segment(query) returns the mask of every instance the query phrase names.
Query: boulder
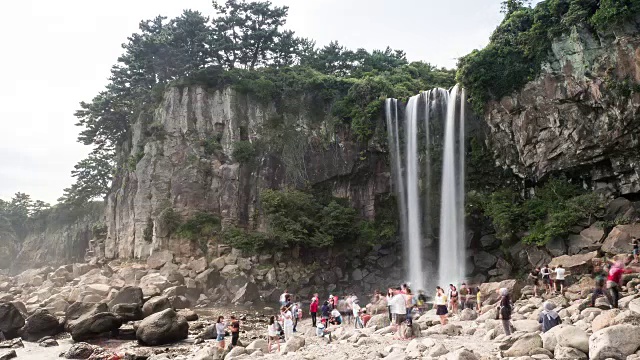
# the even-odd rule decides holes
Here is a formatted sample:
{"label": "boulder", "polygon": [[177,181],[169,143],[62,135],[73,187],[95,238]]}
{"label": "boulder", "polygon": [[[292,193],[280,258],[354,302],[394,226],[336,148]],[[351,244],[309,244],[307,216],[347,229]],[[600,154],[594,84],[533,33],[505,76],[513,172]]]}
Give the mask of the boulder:
{"label": "boulder", "polygon": [[141,320],[144,318],[141,306],[139,304],[135,303],[128,304],[124,303],[120,303],[115,305],[111,308],[111,312],[118,316],[122,322],[135,321]]}
{"label": "boulder", "polygon": [[139,285],[143,292],[143,296],[156,296],[161,294],[164,290],[172,285],[167,279],[167,278],[157,273],[152,273],[144,276],[140,279],[140,283]]}
{"label": "boulder", "polygon": [[632,252],[631,237],[640,237],[640,224],[632,224],[630,225],[619,225],[613,228],[602,245],[602,251],[612,254],[630,253]]}
{"label": "boulder", "polygon": [[173,309],[166,309],[162,311],[151,315],[147,317],[140,323],[136,332],[136,337],[140,344],[154,346],[172,343],[186,339],[188,335],[189,326],[187,320],[183,317],[179,316]]}
{"label": "boulder", "polygon": [[143,305],[142,310],[143,315],[145,318],[155,313],[161,312],[166,309],[171,309],[171,304],[168,298],[164,296],[157,296],[150,299]]}
{"label": "boulder", "polygon": [[561,265],[570,272],[574,274],[578,274],[591,273],[593,266],[593,260],[598,258],[598,251],[594,251],[585,254],[569,255],[564,255],[557,257],[553,258],[549,264],[550,267],[556,267],[559,265]]}
{"label": "boulder", "polygon": [[614,324],[614,320],[616,316],[620,313],[620,309],[613,309],[611,310],[602,312],[595,317],[591,323],[593,332],[596,332],[600,330],[610,326]]}
{"label": "boulder", "polygon": [[558,344],[554,350],[554,359],[559,360],[587,360],[588,358],[587,354],[577,349],[570,347],[563,346]]}
{"label": "boulder", "polygon": [[442,343],[438,343],[433,347],[429,350],[428,355],[429,356],[433,358],[437,358],[450,352],[449,351]]}
{"label": "boulder", "polygon": [[536,320],[515,320],[511,322],[516,331],[533,332],[540,331],[541,327],[540,323]]}
{"label": "boulder", "polygon": [[131,286],[127,286],[122,288],[108,304],[108,307],[111,308],[118,304],[137,304],[142,306],[143,302],[143,290],[139,287]]}
{"label": "boulder", "polygon": [[485,251],[481,251],[473,256],[475,267],[480,270],[487,270],[492,268],[496,263],[498,259],[497,257]]}
{"label": "boulder", "polygon": [[0,330],[6,338],[11,339],[17,336],[19,331],[25,324],[25,320],[23,316],[18,309],[13,303],[2,303],[0,306]]}
{"label": "boulder", "polygon": [[4,341],[0,342],[0,349],[15,348],[24,348],[24,343],[23,345],[22,339],[18,338],[17,339],[9,340]]}
{"label": "boulder", "polygon": [[167,250],[158,251],[151,254],[147,259],[147,264],[148,268],[157,270],[163,267],[164,265],[173,261],[173,254]]}
{"label": "boulder", "polygon": [[386,327],[390,325],[389,315],[387,314],[380,314],[376,315],[373,315],[366,325],[366,328],[371,328],[380,329]]}
{"label": "boulder", "polygon": [[189,309],[182,309],[177,312],[179,316],[185,317],[184,318],[188,321],[197,321],[199,318],[198,314],[194,311]]}
{"label": "boulder", "polygon": [[286,342],[284,346],[281,351],[281,354],[286,354],[295,352],[305,346],[305,338],[300,336],[294,336]]}
{"label": "boulder", "polygon": [[217,272],[221,271],[225,266],[226,264],[225,257],[219,257],[211,261],[210,267]]}
{"label": "boulder", "polygon": [[114,314],[106,312],[93,314],[86,314],[74,321],[70,328],[71,335],[74,341],[84,341],[101,335],[108,332],[112,332],[120,328],[122,322],[120,318]]}
{"label": "boulder", "polygon": [[258,300],[260,296],[259,291],[257,285],[253,282],[247,282],[236,294],[232,300],[232,303],[237,304],[243,304],[247,302],[250,302]]}
{"label": "boulder", "polygon": [[589,360],[605,360],[609,358],[623,359],[637,351],[640,346],[640,326],[622,324],[608,327],[593,333],[589,339]]}
{"label": "boulder", "polygon": [[473,352],[468,350],[464,348],[461,348],[447,354],[446,356],[446,360],[478,360],[478,358]]}
{"label": "boulder", "polygon": [[89,292],[98,295],[102,297],[106,297],[109,293],[111,289],[112,288],[108,285],[104,284],[89,284],[91,285],[87,285],[85,289]]}
{"label": "boulder", "polygon": [[3,351],[0,351],[0,360],[7,360],[12,359],[17,357],[17,354],[15,350],[7,350]]}
{"label": "boulder", "polygon": [[56,335],[61,332],[63,328],[56,317],[49,313],[49,311],[45,309],[38,309],[36,312],[27,318],[25,324],[20,331],[22,338],[27,341],[36,342],[44,337]]}
{"label": "boulder", "polygon": [[589,349],[589,338],[586,332],[578,327],[566,324],[561,324],[551,329],[542,335],[543,347],[550,351],[554,351],[557,345],[574,348],[579,350],[582,352],[587,353]]}
{"label": "boulder", "polygon": [[[638,299],[631,300],[628,304],[628,309],[635,313],[640,314],[640,298],[636,298]],[[620,303],[619,304],[620,306]]]}
{"label": "boulder", "polygon": [[205,291],[207,290],[216,288],[221,282],[221,277],[219,271],[210,268],[204,271],[197,276],[195,280],[199,287]]}
{"label": "boulder", "polygon": [[518,299],[520,296],[521,288],[517,281],[512,279],[499,282],[483,283],[480,287],[484,299],[483,302],[485,304],[493,304],[499,301],[501,297],[496,291],[502,288],[507,288],[512,299]]}
{"label": "boulder", "polygon": [[189,308],[192,306],[191,301],[184,296],[173,296],[175,297],[170,297],[169,299],[171,306],[174,310],[177,310]]}
{"label": "boulder", "polygon": [[525,334],[525,335],[517,339],[509,349],[503,352],[503,356],[512,357],[526,356],[530,354],[534,350],[543,347],[543,343],[540,335],[536,334]]}
{"label": "boulder", "polygon": [[192,270],[197,274],[201,273],[207,269],[207,262],[205,257],[201,257],[201,258],[194,260],[192,260],[189,264]]}
{"label": "boulder", "polygon": [[597,250],[602,246],[601,242],[605,237],[604,231],[601,227],[594,225],[581,231],[579,235],[569,235],[568,240],[568,251],[569,255],[580,254]]}
{"label": "boulder", "polygon": [[462,321],[470,321],[475,320],[479,317],[478,316],[477,312],[474,310],[469,308],[465,308],[460,312],[459,319]]}
{"label": "boulder", "polygon": [[71,345],[70,349],[66,351],[63,355],[65,359],[88,359],[93,354],[95,350],[99,348],[99,347],[82,342]]}
{"label": "boulder", "polygon": [[67,309],[65,316],[65,330],[70,332],[70,329],[77,320],[81,317],[85,315],[89,315],[101,313],[109,311],[108,307],[106,303],[91,303],[77,302],[70,305]]}

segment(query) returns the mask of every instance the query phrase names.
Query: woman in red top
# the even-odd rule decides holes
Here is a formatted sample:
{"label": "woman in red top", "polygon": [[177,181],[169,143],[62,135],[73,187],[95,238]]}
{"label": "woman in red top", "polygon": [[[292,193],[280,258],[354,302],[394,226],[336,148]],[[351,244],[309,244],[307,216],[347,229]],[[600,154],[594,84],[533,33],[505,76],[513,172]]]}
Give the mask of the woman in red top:
{"label": "woman in red top", "polygon": [[313,327],[315,328],[317,324],[316,323],[317,314],[319,302],[318,294],[316,293],[315,292],[311,300],[310,309],[310,313],[312,320]]}
{"label": "woman in red top", "polygon": [[[611,294],[612,301],[613,303],[611,304],[613,308],[618,308],[618,301],[620,297],[619,293],[623,274],[631,273],[636,272],[634,269],[630,268],[625,269],[625,262],[621,260],[614,263],[611,267],[608,275],[606,284]],[[630,258],[626,260],[629,263],[634,258]]]}

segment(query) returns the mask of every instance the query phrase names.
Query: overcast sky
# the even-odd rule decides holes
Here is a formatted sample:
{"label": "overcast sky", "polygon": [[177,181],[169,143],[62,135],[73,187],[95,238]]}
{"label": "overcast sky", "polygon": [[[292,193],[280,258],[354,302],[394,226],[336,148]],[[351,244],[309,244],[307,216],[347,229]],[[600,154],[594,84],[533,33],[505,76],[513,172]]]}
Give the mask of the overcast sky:
{"label": "overcast sky", "polygon": [[[79,0],[2,0],[0,4],[0,36],[2,53],[0,63],[0,199],[8,199],[17,191],[26,192],[34,198],[53,203],[73,181],[69,174],[74,165],[85,156],[90,149],[76,142],[78,131],[73,114],[81,100],[88,101],[105,86],[110,68],[121,53],[121,45],[131,33],[136,32],[139,21],[161,15],[176,17],[185,9],[197,10],[212,16],[211,0],[119,0],[101,1]],[[499,0],[272,0],[273,4],[290,6],[287,28],[294,30],[298,35],[314,39],[322,46],[335,39],[349,48],[383,49],[387,46],[406,51],[409,60],[423,60],[439,66],[454,67],[458,57],[486,45],[489,36],[502,19]]]}

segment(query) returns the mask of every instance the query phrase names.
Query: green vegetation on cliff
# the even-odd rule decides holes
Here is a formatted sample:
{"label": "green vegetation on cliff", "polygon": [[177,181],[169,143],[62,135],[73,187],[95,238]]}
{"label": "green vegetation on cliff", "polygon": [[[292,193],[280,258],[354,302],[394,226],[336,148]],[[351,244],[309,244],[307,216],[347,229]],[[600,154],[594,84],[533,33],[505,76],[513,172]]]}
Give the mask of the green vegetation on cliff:
{"label": "green vegetation on cliff", "polygon": [[[254,95],[260,99],[278,105],[283,97],[307,95],[321,97],[337,117],[350,126],[356,138],[364,143],[371,137],[385,97],[404,98],[434,86],[450,87],[454,84],[454,71],[436,68],[423,62],[408,63],[403,51],[389,49],[369,51],[362,49],[351,51],[334,42],[319,49],[312,40],[296,37],[293,32],[283,30],[288,11],[288,7],[277,7],[266,1],[227,0],[224,4],[212,1],[218,16],[211,19],[198,12],[186,10],[180,17],[169,20],[161,16],[140,23],[140,32],[133,34],[123,46],[125,51],[112,68],[110,81],[104,90],[91,101],[81,103],[81,108],[76,114],[79,126],[83,127],[78,140],[95,148],[89,158],[80,162],[72,174],[77,182],[65,191],[61,201],[72,204],[78,204],[107,194],[114,171],[116,149],[122,149],[131,136],[131,126],[142,115],[148,114],[159,102],[166,86],[196,84],[214,87],[229,86]],[[139,149],[125,150],[133,153]]]}
{"label": "green vegetation on cliff", "polygon": [[519,192],[512,188],[506,188],[489,193],[473,193],[468,197],[467,207],[482,213],[490,218],[496,231],[497,238],[508,243],[513,241],[520,235],[525,243],[543,245],[555,238],[566,236],[571,226],[583,219],[587,219],[595,216],[603,209],[604,203],[597,193],[587,192],[563,178],[552,178],[542,185],[534,189],[534,195],[528,198],[523,198]]}
{"label": "green vegetation on cliff", "polygon": [[478,114],[482,114],[486,103],[493,100],[497,100],[519,89],[539,75],[542,64],[547,58],[551,50],[552,40],[569,33],[573,27],[585,28],[592,31],[607,32],[632,19],[640,13],[640,0],[550,0],[542,1],[533,8],[526,6],[527,1],[517,0],[504,1],[505,18],[491,36],[489,45],[481,50],[475,50],[459,60],[457,76],[457,80],[468,90],[473,107]]}

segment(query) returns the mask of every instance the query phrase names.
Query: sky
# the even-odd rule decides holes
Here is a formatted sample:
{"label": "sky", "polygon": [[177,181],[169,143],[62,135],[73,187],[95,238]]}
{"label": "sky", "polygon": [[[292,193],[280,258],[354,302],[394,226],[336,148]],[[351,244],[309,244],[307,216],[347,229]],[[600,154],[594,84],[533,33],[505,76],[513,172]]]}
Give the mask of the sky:
{"label": "sky", "polygon": [[[185,9],[199,10],[206,15],[213,15],[211,0],[121,0],[99,1],[77,0],[22,0],[0,2],[0,43],[2,47],[0,64],[0,199],[8,200],[18,191],[30,194],[32,198],[54,203],[73,182],[70,173],[76,163],[87,155],[91,148],[76,142],[79,128],[73,115],[80,101],[90,101],[107,83],[110,68],[122,52],[121,44],[137,29],[139,21],[161,15],[175,18]],[[388,47],[405,50],[410,61],[419,60],[450,68],[455,67],[457,58],[487,44],[489,36],[502,19],[499,0],[271,0],[276,5],[287,5],[290,9],[286,27],[301,36],[314,39],[320,47],[335,39],[348,48],[384,49]]]}

